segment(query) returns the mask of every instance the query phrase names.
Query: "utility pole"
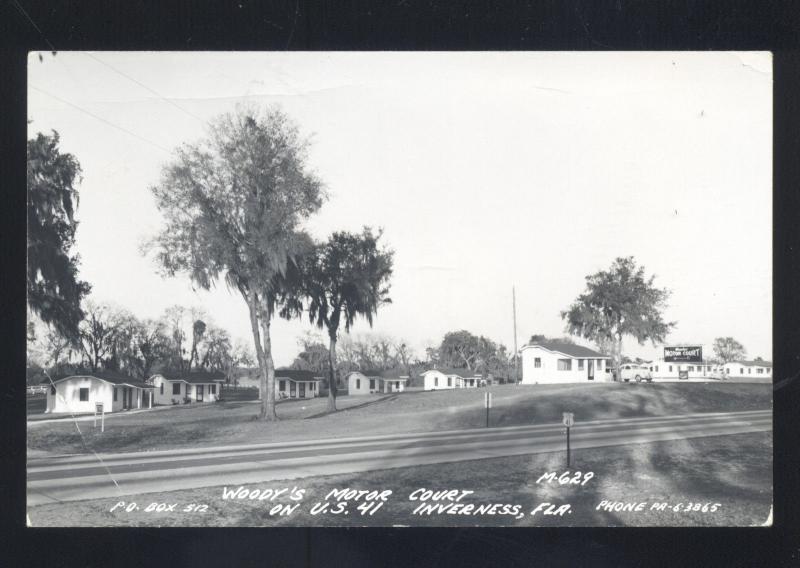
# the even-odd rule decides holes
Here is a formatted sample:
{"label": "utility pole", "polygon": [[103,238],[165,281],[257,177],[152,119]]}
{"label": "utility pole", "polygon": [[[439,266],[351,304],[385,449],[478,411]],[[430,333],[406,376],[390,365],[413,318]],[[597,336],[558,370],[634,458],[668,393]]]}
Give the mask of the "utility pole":
{"label": "utility pole", "polygon": [[519,381],[518,364],[517,330],[516,319],[516,309],[515,292],[515,288],[512,284],[512,298],[513,320],[514,348],[514,370],[515,380],[518,384]]}

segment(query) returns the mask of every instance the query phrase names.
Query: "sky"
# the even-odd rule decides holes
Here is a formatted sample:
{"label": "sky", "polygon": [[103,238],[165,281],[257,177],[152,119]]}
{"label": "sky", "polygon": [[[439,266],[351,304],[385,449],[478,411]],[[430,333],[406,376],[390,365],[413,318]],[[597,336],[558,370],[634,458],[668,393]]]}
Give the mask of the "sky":
{"label": "sky", "polygon": [[[376,333],[404,340],[422,356],[426,346],[437,345],[447,331],[464,329],[513,347],[512,285],[516,292],[518,346],[533,334],[564,335],[561,313],[584,289],[586,275],[608,268],[616,257],[632,255],[671,294],[664,318],[677,323],[667,342],[701,344],[709,354],[714,337],[732,336],[745,345],[749,356],[772,357],[772,61],[767,52],[640,53],[538,52],[426,53],[64,52],[29,55],[28,135],[58,130],[62,151],[74,154],[83,168],[75,250],[81,257],[80,276],[93,285],[92,300],[122,306],[142,318],[158,317],[172,304],[201,307],[234,337],[252,344],[245,303],[222,284],[210,291],[196,290],[186,277],[162,278],[153,259],[140,254],[141,244],[159,230],[162,220],[150,191],[176,146],[205,137],[207,121],[244,103],[281,106],[311,140],[309,164],[324,182],[330,198],[305,225],[320,240],[336,230],[358,231],[364,225],[383,228],[385,241],[396,253],[390,305],[381,308],[372,327],[360,320],[352,334]],[[298,351],[298,337],[314,329],[306,320],[276,321],[271,328],[276,365],[289,365]],[[623,347],[629,356],[659,357],[662,347],[627,339]]]}

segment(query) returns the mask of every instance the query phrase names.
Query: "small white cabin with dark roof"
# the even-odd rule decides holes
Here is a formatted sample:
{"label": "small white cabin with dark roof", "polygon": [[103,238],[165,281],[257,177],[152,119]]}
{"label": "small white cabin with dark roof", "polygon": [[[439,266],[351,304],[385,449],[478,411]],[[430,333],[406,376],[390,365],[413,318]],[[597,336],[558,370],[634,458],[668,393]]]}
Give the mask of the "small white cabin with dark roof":
{"label": "small white cabin with dark roof", "polygon": [[214,371],[166,372],[153,375],[148,381],[154,388],[154,403],[161,405],[188,403],[208,403],[215,402],[220,398],[222,384],[227,380],[222,372]]}
{"label": "small white cabin with dark roof", "polygon": [[427,370],[422,373],[424,390],[440,390],[470,388],[477,388],[486,385],[486,381],[480,373],[462,368],[439,367]]}
{"label": "small white cabin with dark roof", "polygon": [[381,393],[404,392],[409,376],[402,370],[396,369],[385,371],[370,370],[358,371],[353,371],[347,374],[348,395],[366,395],[376,393]]}
{"label": "small white cabin with dark roof", "polygon": [[611,382],[613,378],[610,368],[610,357],[589,348],[560,341],[542,341],[526,345],[521,349],[522,369],[522,379],[521,384],[547,384],[593,382]]}
{"label": "small white cabin with dark roof", "polygon": [[97,371],[63,376],[52,381],[46,380],[42,382],[48,386],[45,413],[94,413],[98,404],[102,403],[104,412],[113,412],[123,410],[147,408],[149,401],[148,393],[153,388],[138,380],[118,372],[106,371]]}
{"label": "small white cabin with dark roof", "polygon": [[322,381],[322,377],[316,376],[314,372],[305,370],[283,369],[275,369],[275,385],[276,397],[279,399],[301,399],[314,398],[319,396],[319,386]]}

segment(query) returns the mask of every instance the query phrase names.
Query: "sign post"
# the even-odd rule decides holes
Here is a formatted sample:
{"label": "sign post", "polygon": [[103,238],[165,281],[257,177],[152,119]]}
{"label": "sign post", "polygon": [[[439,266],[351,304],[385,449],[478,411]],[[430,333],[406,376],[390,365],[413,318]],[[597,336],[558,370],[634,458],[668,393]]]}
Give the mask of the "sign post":
{"label": "sign post", "polygon": [[486,392],[484,398],[485,405],[486,411],[486,426],[488,429],[489,425],[489,411],[491,407],[492,403],[492,393],[490,392]]}
{"label": "sign post", "polygon": [[100,413],[101,417],[101,432],[104,432],[104,406],[102,402],[95,404],[94,426],[96,427],[97,418],[97,414]]}
{"label": "sign post", "polygon": [[574,413],[563,412],[563,423],[566,427],[567,458],[567,468],[571,467],[570,466],[570,429],[574,423]]}

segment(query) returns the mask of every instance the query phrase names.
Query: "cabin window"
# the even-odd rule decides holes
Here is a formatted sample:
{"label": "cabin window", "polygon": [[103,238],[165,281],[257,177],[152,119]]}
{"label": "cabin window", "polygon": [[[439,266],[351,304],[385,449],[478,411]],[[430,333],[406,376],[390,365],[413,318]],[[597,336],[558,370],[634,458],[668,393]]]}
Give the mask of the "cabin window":
{"label": "cabin window", "polygon": [[561,371],[567,371],[571,370],[572,366],[571,367],[572,360],[568,359],[558,359],[557,364],[557,369]]}
{"label": "cabin window", "polygon": [[285,391],[286,389],[286,382],[284,379],[280,379],[282,380],[279,380],[279,391]]}
{"label": "cabin window", "polygon": [[89,399],[89,388],[80,388],[79,391],[79,400],[82,401],[88,401]]}
{"label": "cabin window", "polygon": [[578,362],[578,370],[583,370],[584,368],[584,361],[583,359],[579,359]]}
{"label": "cabin window", "polygon": [[744,368],[740,368],[740,374],[744,374]]}
{"label": "cabin window", "polygon": [[164,384],[165,383],[161,382],[160,387],[160,394],[163,395],[164,393]]}
{"label": "cabin window", "polygon": [[209,390],[210,394],[216,394],[216,384],[213,384],[209,385]]}
{"label": "cabin window", "polygon": [[375,379],[369,379],[369,386],[370,390],[374,390],[375,388]]}
{"label": "cabin window", "polygon": [[358,391],[361,387],[361,383],[360,379],[356,379],[356,388]]}
{"label": "cabin window", "polygon": [[452,386],[452,377],[447,377],[447,385],[448,387]]}
{"label": "cabin window", "polygon": [[668,371],[671,372],[673,371],[673,366],[671,365],[668,366]]}
{"label": "cabin window", "polygon": [[659,368],[657,364],[654,368],[655,372],[658,372],[659,370]]}
{"label": "cabin window", "polygon": [[764,371],[762,368],[758,368],[757,370],[757,374],[763,374],[763,370]]}
{"label": "cabin window", "polygon": [[534,367],[537,368],[541,368],[541,358],[538,357],[534,359]]}
{"label": "cabin window", "polygon": [[400,382],[398,381],[396,382],[395,383],[395,388],[398,389],[400,388]]}
{"label": "cabin window", "polygon": [[752,374],[752,368],[748,368],[748,374]]}
{"label": "cabin window", "polygon": [[114,387],[113,392],[113,400],[115,403],[118,399],[118,387]]}
{"label": "cabin window", "polygon": [[694,367],[692,366],[688,366],[687,371],[692,372],[694,371]]}
{"label": "cabin window", "polygon": [[[434,386],[438,386],[439,379],[438,377],[434,377]],[[449,379],[448,377],[448,386],[450,386]]]}
{"label": "cabin window", "polygon": [[181,383],[177,382],[172,384],[172,394],[175,395],[180,395],[181,393]]}

